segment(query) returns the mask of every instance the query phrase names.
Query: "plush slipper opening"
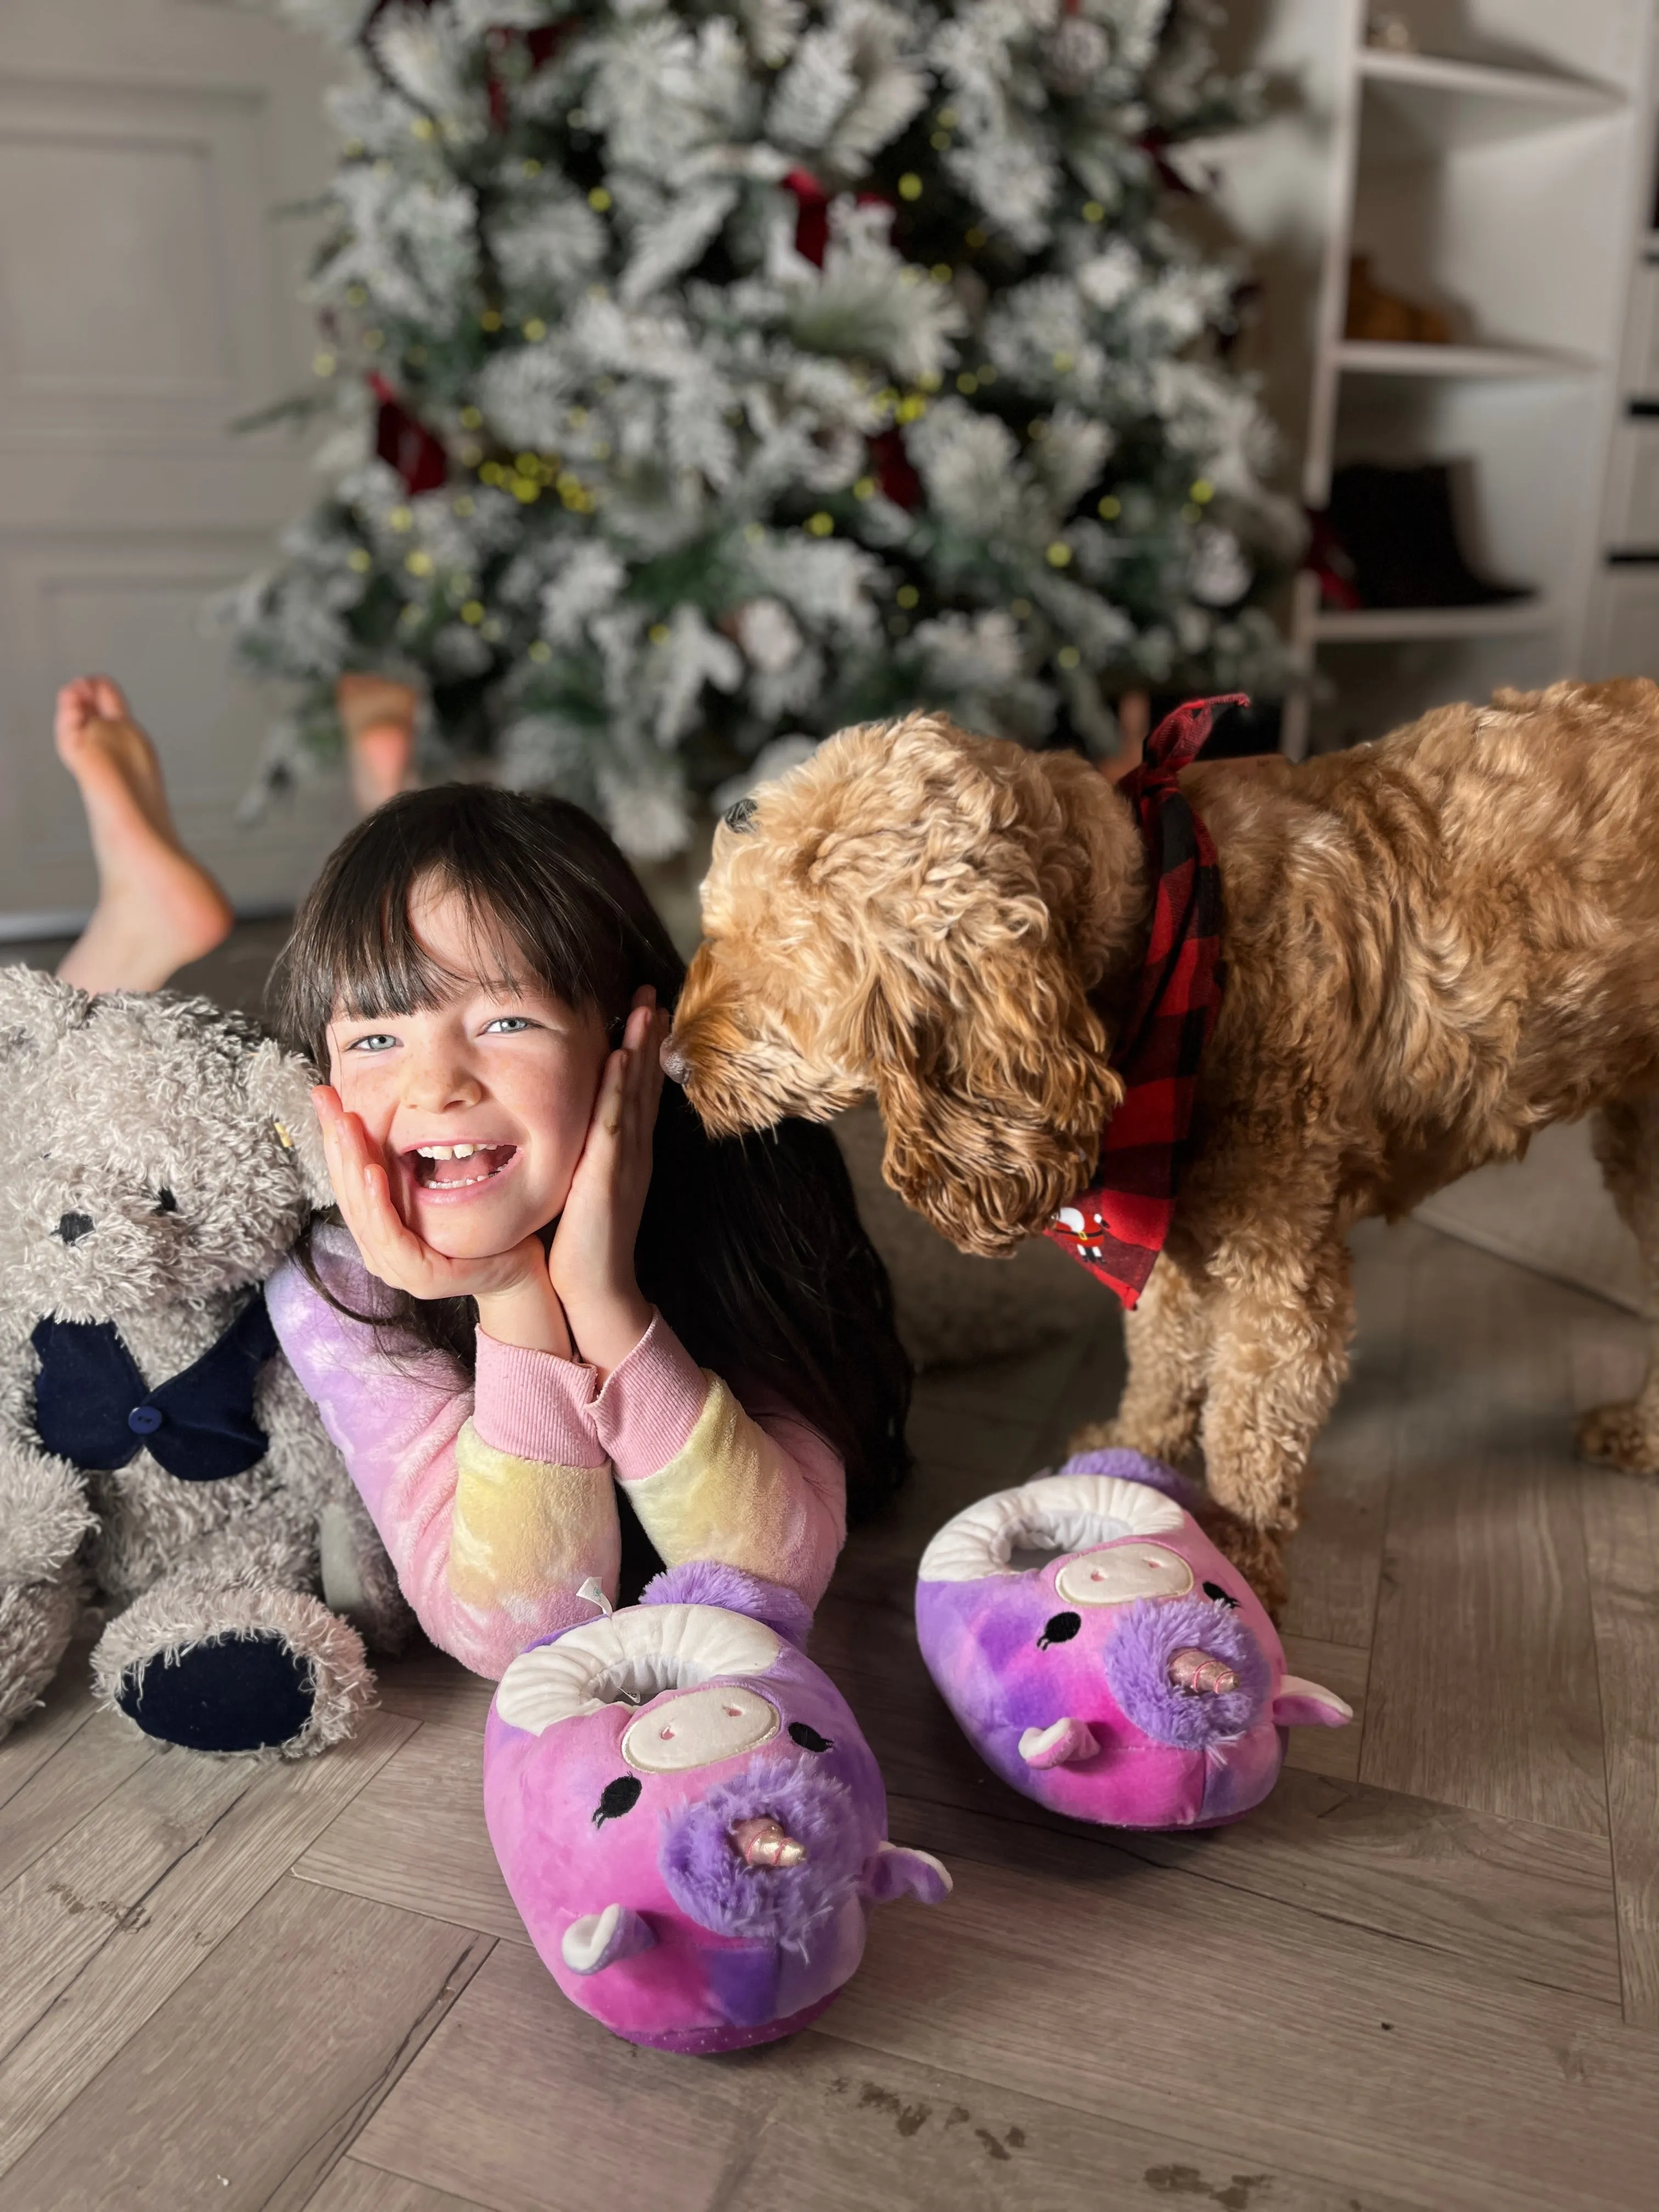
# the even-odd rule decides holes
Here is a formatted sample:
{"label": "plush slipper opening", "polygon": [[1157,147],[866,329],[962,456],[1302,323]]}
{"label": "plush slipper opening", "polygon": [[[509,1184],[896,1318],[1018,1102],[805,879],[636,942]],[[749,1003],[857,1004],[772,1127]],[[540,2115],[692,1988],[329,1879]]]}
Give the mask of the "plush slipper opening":
{"label": "plush slipper opening", "polygon": [[751,1619],[700,1605],[671,1605],[635,1608],[604,1620],[582,1625],[519,1656],[507,1669],[496,1692],[496,1711],[507,1723],[538,1733],[562,1720],[613,1705],[638,1706],[667,1692],[693,1689],[712,1680],[754,1678],[769,1673],[785,1647],[773,1630]]}

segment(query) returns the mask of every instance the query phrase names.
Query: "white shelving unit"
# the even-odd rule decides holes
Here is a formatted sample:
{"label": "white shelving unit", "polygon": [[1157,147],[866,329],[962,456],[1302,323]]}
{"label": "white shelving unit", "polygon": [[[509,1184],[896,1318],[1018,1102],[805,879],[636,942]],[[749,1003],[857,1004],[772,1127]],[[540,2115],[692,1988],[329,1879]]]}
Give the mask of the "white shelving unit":
{"label": "white shelving unit", "polygon": [[[1593,592],[1587,659],[1591,675],[1659,677],[1659,230],[1649,228],[1641,235],[1631,277],[1621,371],[1620,406],[1611,447],[1602,517],[1603,559]],[[1659,149],[1659,111],[1650,115],[1653,142]],[[1657,183],[1650,193],[1646,213],[1652,222]]]}
{"label": "white shelving unit", "polygon": [[[1604,531],[1602,489],[1620,391],[1620,356],[1632,269],[1649,220],[1653,0],[1425,0],[1408,9],[1420,51],[1405,54],[1364,45],[1365,0],[1279,0],[1279,65],[1302,58],[1316,117],[1299,143],[1304,180],[1322,167],[1326,215],[1315,264],[1301,491],[1311,510],[1326,506],[1334,471],[1347,461],[1455,461],[1472,496],[1460,522],[1468,558],[1494,580],[1530,586],[1526,599],[1473,609],[1326,611],[1311,574],[1297,580],[1291,635],[1304,681],[1286,708],[1285,746],[1293,756],[1373,736],[1443,700],[1483,695],[1499,684],[1536,684],[1583,668]],[[1461,342],[1446,346],[1352,343],[1344,337],[1350,257],[1365,252],[1381,284],[1453,314]],[[1654,546],[1659,550],[1659,415],[1647,432],[1653,455]],[[1659,373],[1659,292],[1649,343]]]}

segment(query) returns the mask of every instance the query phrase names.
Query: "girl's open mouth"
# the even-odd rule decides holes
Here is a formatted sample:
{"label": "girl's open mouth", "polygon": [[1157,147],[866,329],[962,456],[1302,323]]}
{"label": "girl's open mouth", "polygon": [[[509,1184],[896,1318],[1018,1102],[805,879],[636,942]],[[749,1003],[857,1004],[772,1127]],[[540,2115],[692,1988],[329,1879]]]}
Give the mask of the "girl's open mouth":
{"label": "girl's open mouth", "polygon": [[482,1186],[499,1177],[516,1158],[518,1148],[511,1144],[457,1144],[451,1146],[435,1144],[416,1147],[408,1155],[417,1188],[426,1191],[458,1192]]}

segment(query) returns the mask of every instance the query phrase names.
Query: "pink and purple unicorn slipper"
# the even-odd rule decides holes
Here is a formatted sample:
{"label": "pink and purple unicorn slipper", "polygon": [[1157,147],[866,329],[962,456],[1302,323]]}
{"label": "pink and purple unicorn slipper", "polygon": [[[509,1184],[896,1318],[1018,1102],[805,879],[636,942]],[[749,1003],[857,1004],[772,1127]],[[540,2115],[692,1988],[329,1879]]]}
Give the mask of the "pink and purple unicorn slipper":
{"label": "pink and purple unicorn slipper", "polygon": [[1194,1494],[1179,1474],[1131,1451],[1102,1449],[1074,1456],[1057,1472],[983,1499],[952,1518],[930,1541],[920,1565],[915,1605],[921,1650],[933,1680],[974,1747],[1004,1781],[1052,1810],[1099,1825],[1132,1828],[1209,1826],[1239,1818],[1268,1796],[1279,1772],[1288,1725],[1346,1723],[1352,1711],[1333,1692],[1287,1674],[1279,1634],[1249,1585],[1205,1535],[1182,1502]]}
{"label": "pink and purple unicorn slipper", "polygon": [[949,1893],[951,1878],[935,1858],[887,1842],[885,1792],[874,1759],[840,1692],[802,1650],[811,1616],[799,1597],[734,1569],[694,1564],[657,1576],[639,1605],[573,1628],[520,1656],[501,1677],[487,1727],[483,1769],[485,1817],[502,1874],[539,1954],[567,1996],[624,2039],[669,2051],[712,2053],[769,2041],[801,2029],[824,2009],[860,1963],[870,1905],[906,1895],[937,1903]]}

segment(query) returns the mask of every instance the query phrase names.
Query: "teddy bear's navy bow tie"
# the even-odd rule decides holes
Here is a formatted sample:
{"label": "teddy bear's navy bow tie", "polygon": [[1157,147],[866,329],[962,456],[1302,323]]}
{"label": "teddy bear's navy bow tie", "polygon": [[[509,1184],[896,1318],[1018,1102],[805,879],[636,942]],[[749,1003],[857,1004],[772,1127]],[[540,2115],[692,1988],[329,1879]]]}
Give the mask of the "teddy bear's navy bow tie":
{"label": "teddy bear's navy bow tie", "polygon": [[36,1384],[36,1427],[46,1449],[85,1470],[113,1470],[126,1465],[144,1446],[167,1473],[189,1482],[220,1480],[245,1472],[265,1455],[269,1440],[253,1419],[253,1389],[259,1371],[278,1347],[262,1291],[204,1355],[180,1374],[151,1390],[113,1324],[40,1320],[31,1336],[41,1364]]}

